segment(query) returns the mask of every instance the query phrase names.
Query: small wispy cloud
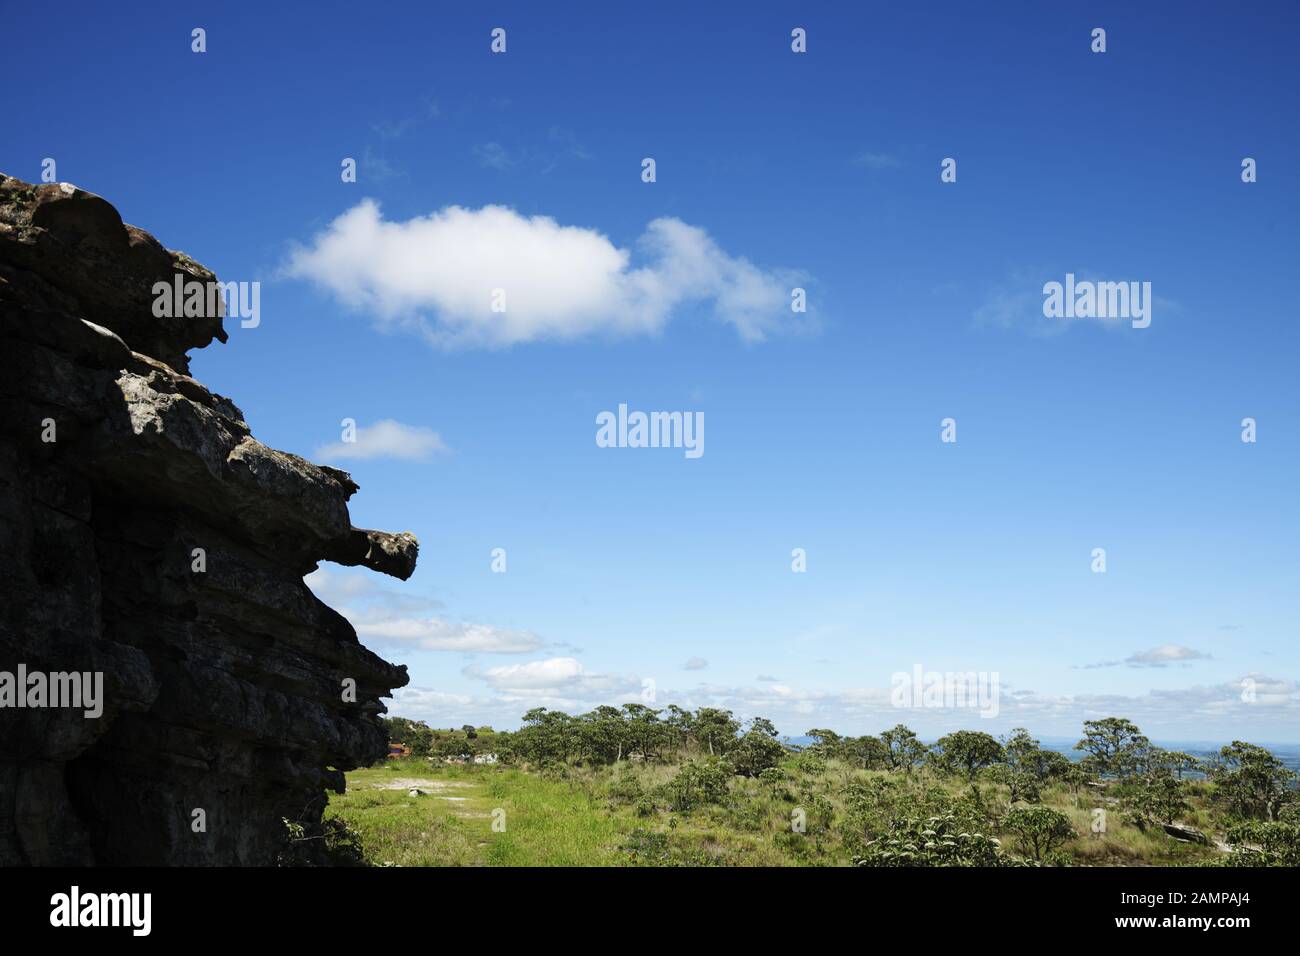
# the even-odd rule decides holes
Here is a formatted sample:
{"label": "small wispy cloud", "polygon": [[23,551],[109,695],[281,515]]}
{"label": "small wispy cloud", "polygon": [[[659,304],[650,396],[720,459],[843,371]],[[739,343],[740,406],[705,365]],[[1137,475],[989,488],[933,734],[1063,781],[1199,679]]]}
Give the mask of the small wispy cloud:
{"label": "small wispy cloud", "polygon": [[1161,667],[1176,663],[1210,659],[1210,655],[1185,646],[1173,644],[1164,644],[1146,651],[1135,654],[1126,659],[1125,663],[1129,666],[1140,667]]}
{"label": "small wispy cloud", "polygon": [[707,668],[708,664],[707,660],[697,656],[693,656],[684,663],[683,668],[689,671],[699,671]]}
{"label": "small wispy cloud", "polygon": [[405,172],[397,167],[386,158],[376,153],[371,147],[367,146],[362,155],[358,168],[359,180],[365,182],[372,182],[382,183],[405,176]]}
{"label": "small wispy cloud", "polygon": [[[1128,285],[1134,278],[1120,279],[1085,268],[1036,269],[1014,269],[1001,281],[988,287],[972,315],[975,326],[1020,331],[1038,337],[1050,337],[1064,334],[1073,329],[1086,326],[1114,331],[1130,329],[1130,319],[1104,316],[1065,318],[1044,315],[1045,283],[1060,282],[1067,273],[1072,273],[1079,284],[1121,281]],[[1145,307],[1159,316],[1182,313],[1182,306],[1175,300],[1154,293]]]}
{"label": "small wispy cloud", "polygon": [[572,131],[559,126],[553,126],[548,129],[544,144],[511,149],[496,140],[473,146],[472,151],[479,164],[487,168],[506,172],[527,166],[542,174],[548,174],[563,162],[570,160],[586,161],[592,158],[591,154],[579,141]]}
{"label": "small wispy cloud", "polygon": [[507,171],[518,165],[520,160],[515,158],[500,144],[494,141],[473,147],[473,153],[481,166],[502,171]]}
{"label": "small wispy cloud", "polygon": [[1211,660],[1211,655],[1182,645],[1172,644],[1165,644],[1151,649],[1135,653],[1122,660],[1101,661],[1084,665],[1077,665],[1072,669],[1093,669],[1125,666],[1138,668],[1145,667],[1162,667],[1199,660]]}
{"label": "small wispy cloud", "polygon": [[581,160],[590,160],[593,156],[579,140],[574,132],[561,126],[551,126],[548,131],[547,139],[553,150],[563,157]]}
{"label": "small wispy cloud", "polygon": [[383,120],[373,123],[371,128],[381,139],[388,140],[400,139],[414,129],[442,115],[438,102],[429,94],[421,99],[419,107],[415,112],[397,120]]}
{"label": "small wispy cloud", "polygon": [[874,170],[884,170],[901,167],[901,162],[897,157],[890,153],[875,151],[865,151],[856,155],[852,161],[853,166]]}
{"label": "small wispy cloud", "polygon": [[425,427],[407,425],[391,419],[385,419],[368,426],[357,426],[354,441],[341,441],[318,447],[314,453],[315,457],[326,462],[353,459],[369,459],[384,458],[419,461],[428,460],[436,454],[448,452],[447,447],[438,433]]}

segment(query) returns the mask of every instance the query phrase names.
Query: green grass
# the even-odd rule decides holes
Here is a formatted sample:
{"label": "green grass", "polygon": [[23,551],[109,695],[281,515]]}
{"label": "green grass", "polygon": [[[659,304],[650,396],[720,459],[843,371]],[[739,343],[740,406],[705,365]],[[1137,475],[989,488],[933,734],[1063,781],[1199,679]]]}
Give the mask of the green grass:
{"label": "green grass", "polygon": [[[594,811],[587,794],[567,783],[511,768],[452,766],[411,758],[390,761],[384,766],[354,771],[347,775],[348,793],[332,798],[326,816],[341,818],[359,834],[369,862],[379,865],[424,866],[607,866],[620,862],[619,845],[625,831],[618,818]],[[407,789],[380,789],[399,779],[429,780],[442,785],[421,796],[410,797]]]}
{"label": "green grass", "polygon": [[[726,804],[702,806],[687,814],[669,810],[661,800],[641,799],[672,778],[678,767],[624,763],[617,767],[569,767],[544,772],[511,767],[450,765],[419,758],[403,758],[347,774],[348,793],[333,797],[326,815],[343,819],[358,835],[370,864],[411,866],[585,866],[640,865],[813,866],[850,864],[844,789],[851,783],[887,775],[913,789],[941,787],[955,794],[969,792],[963,783],[918,771],[906,778],[880,771],[860,771],[833,760],[824,773],[806,772],[792,759],[783,766],[789,777],[775,788],[754,779],[732,777]],[[1093,806],[1103,800],[1086,792],[1077,797],[1061,786],[1048,786],[1042,793],[1043,804],[1067,814],[1078,836],[1062,848],[1074,864],[1098,866],[1187,864],[1216,857],[1214,848],[1178,842],[1157,829],[1138,830],[1112,805],[1104,834],[1092,834]],[[1003,786],[980,784],[985,802],[1005,809],[1008,796]],[[425,795],[410,797],[407,788],[383,789],[399,780],[427,781]],[[792,832],[791,813],[801,807],[809,813],[806,833]],[[1210,818],[1196,805],[1183,819],[1203,827]],[[1014,834],[996,833],[1006,852],[1019,853]]]}

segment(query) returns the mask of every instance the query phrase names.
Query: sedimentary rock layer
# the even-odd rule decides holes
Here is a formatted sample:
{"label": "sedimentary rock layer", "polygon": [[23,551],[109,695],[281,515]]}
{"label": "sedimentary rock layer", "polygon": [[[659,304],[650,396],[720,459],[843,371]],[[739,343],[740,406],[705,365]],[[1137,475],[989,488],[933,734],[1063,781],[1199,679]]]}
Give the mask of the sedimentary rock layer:
{"label": "sedimentary rock layer", "polygon": [[226,339],[221,315],[157,318],[153,290],[157,282],[216,280],[204,267],[123,221],[108,201],[65,184],[32,185],[0,175],[0,704],[5,673],[102,675],[102,714],[64,706],[0,706],[0,864],[268,864],[284,847],[285,819],[316,829],[328,790],[342,785],[342,773],[385,753],[381,698],[407,682],[406,672],[362,647],[348,622],[314,596],[301,579],[324,559],[407,578],[413,572],[418,545],[413,536],[355,529],[346,504],[357,488],[347,474],[265,446],[254,438],[238,406],[189,377],[187,351]]}

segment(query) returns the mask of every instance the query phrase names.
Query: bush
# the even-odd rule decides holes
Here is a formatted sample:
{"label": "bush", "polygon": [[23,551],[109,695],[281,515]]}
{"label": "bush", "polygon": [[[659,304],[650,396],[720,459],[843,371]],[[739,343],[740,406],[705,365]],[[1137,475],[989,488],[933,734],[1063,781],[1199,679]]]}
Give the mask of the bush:
{"label": "bush", "polygon": [[776,739],[759,730],[751,730],[743,736],[727,754],[727,759],[732,765],[736,774],[748,777],[761,776],[764,772],[777,766],[785,755],[785,749]]}
{"label": "bush", "polygon": [[956,814],[948,813],[924,818],[906,818],[896,821],[887,836],[867,844],[863,852],[852,861],[857,866],[906,867],[964,866],[997,866],[1002,862],[997,841],[982,833],[963,828]]}
{"label": "bush", "polygon": [[340,818],[330,816],[317,825],[304,826],[301,822],[284,819],[285,832],[283,845],[277,856],[276,863],[280,866],[339,866],[346,867],[367,865],[359,834]]}
{"label": "bush", "polygon": [[607,793],[610,803],[614,805],[635,805],[644,797],[644,790],[639,779],[634,773],[625,772],[613,780],[608,786]]}
{"label": "bush", "polygon": [[1185,798],[1185,786],[1171,775],[1150,775],[1142,778],[1130,788],[1121,801],[1128,816],[1140,831],[1154,824],[1172,823],[1175,818],[1191,809]]}
{"label": "bush", "polygon": [[825,758],[818,752],[810,750],[800,754],[796,761],[796,766],[799,771],[810,776],[819,776],[825,773],[827,766]]}
{"label": "bush", "polygon": [[627,857],[628,864],[634,866],[720,866],[719,860],[710,854],[700,851],[684,851],[673,847],[666,833],[638,828],[632,831],[619,848]]}
{"label": "bush", "polygon": [[1288,822],[1256,822],[1238,825],[1229,829],[1227,836],[1228,841],[1236,846],[1229,865],[1260,866],[1280,866],[1293,867],[1300,866],[1300,825]]}
{"label": "bush", "polygon": [[834,807],[827,798],[820,794],[805,790],[798,796],[796,809],[803,811],[806,832],[815,836],[819,836],[828,832],[833,822],[834,812]]}
{"label": "bush", "polygon": [[1013,807],[1002,820],[1003,827],[1017,834],[1023,849],[1032,855],[1033,859],[1041,861],[1048,854],[1067,841],[1075,838],[1076,834],[1067,816],[1059,811],[1044,806]]}
{"label": "bush", "polygon": [[734,770],[727,761],[716,757],[711,757],[701,761],[692,761],[684,764],[667,786],[673,809],[687,813],[701,805],[722,803],[728,795],[728,786]]}

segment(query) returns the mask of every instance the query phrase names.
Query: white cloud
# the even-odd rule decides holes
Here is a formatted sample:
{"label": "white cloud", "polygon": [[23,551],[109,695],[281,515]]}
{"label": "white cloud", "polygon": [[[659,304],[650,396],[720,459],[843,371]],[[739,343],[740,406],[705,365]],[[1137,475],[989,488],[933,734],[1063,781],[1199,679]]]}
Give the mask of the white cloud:
{"label": "white cloud", "polygon": [[304,582],[320,600],[328,604],[345,603],[378,592],[372,577],[355,574],[346,574],[321,566],[304,577]]}
{"label": "white cloud", "polygon": [[1116,667],[1123,665],[1131,667],[1161,667],[1198,660],[1210,660],[1211,655],[1181,645],[1166,644],[1145,651],[1134,653],[1122,661],[1118,660],[1102,661],[1079,666],[1073,666],[1072,669],[1092,669]]}
{"label": "white cloud", "polygon": [[[811,726],[829,726],[845,734],[875,733],[902,721],[929,740],[955,729],[977,729],[997,734],[1022,725],[1037,735],[1077,735],[1084,721],[1115,715],[1132,719],[1149,735],[1163,740],[1240,739],[1274,742],[1291,738],[1300,730],[1300,686],[1292,680],[1254,673],[1235,681],[1131,695],[1111,694],[1056,695],[1011,688],[1002,682],[998,717],[986,720],[975,708],[895,708],[889,687],[862,687],[833,690],[810,690],[777,683],[760,686],[702,685],[683,692],[660,688],[655,707],[665,707],[671,703],[691,709],[703,706],[729,709],[742,718],[761,716],[774,720],[784,733],[798,735]],[[1242,693],[1248,685],[1252,694]]]}
{"label": "white cloud", "polygon": [[555,657],[518,664],[483,668],[471,666],[463,670],[464,676],[485,681],[503,702],[525,702],[530,706],[544,706],[559,709],[582,709],[600,703],[636,700],[641,692],[641,681],[632,676],[588,672],[583,664],[573,657]]}
{"label": "white cloud", "polygon": [[[803,283],[797,272],[765,270],[723,251],[704,230],[670,217],[652,220],[636,245],[643,264],[633,267],[631,254],[594,229],[561,225],[547,216],[526,217],[498,204],[470,210],[455,205],[408,221],[385,221],[376,202],[366,199],[337,218],[307,246],[294,250],[285,271],[291,276],[313,281],[352,307],[376,314],[382,327],[414,330],[434,344],[499,346],[544,339],[568,339],[595,334],[652,334],[660,331],[675,312],[688,304],[703,304],[747,341],[758,341],[802,318],[790,312],[790,289]],[[505,312],[492,311],[494,289],[505,292]]]}
{"label": "white cloud", "polygon": [[537,635],[525,630],[496,627],[482,624],[449,621],[439,618],[388,617],[370,620],[348,614],[341,610],[353,625],[362,639],[384,643],[409,645],[421,650],[475,653],[524,653],[539,650],[544,644]]}
{"label": "white cloud", "polygon": [[378,587],[368,578],[320,567],[303,579],[321,601],[332,606],[349,621],[363,641],[429,651],[512,654],[538,651],[546,645],[539,636],[527,630],[448,620],[432,612],[442,610],[441,602],[416,595],[407,595]]}
{"label": "white cloud", "polygon": [[357,426],[354,442],[337,442],[317,447],[313,456],[323,461],[337,461],[351,459],[393,458],[408,460],[427,460],[434,455],[448,450],[439,434],[425,427],[406,425],[391,419],[385,419],[368,426]]}
{"label": "white cloud", "polygon": [[687,659],[684,665],[684,669],[689,670],[702,670],[708,667],[708,661],[698,656]]}
{"label": "white cloud", "polygon": [[461,708],[474,704],[474,699],[468,695],[448,693],[428,688],[405,687],[396,689],[393,694],[394,706],[390,710],[399,709],[405,714],[422,711],[444,710],[448,708]]}
{"label": "white cloud", "polygon": [[[797,736],[810,727],[827,726],[848,734],[876,733],[901,721],[929,740],[956,729],[978,729],[997,735],[1022,725],[1038,736],[1078,736],[1085,720],[1114,716],[1130,718],[1156,741],[1227,740],[1234,738],[1266,743],[1292,739],[1300,729],[1300,686],[1288,679],[1253,673],[1237,681],[1128,695],[1114,694],[1053,695],[1001,685],[1000,714],[987,720],[975,708],[894,707],[890,687],[860,687],[831,690],[806,689],[772,681],[759,686],[699,685],[686,691],[660,687],[651,706],[660,710],[673,703],[684,708],[712,707],[730,710],[743,720],[759,716],[771,718],[784,733]],[[437,718],[448,725],[489,722],[502,727],[517,726],[524,711],[537,705],[578,715],[600,705],[640,701],[641,687],[637,677],[590,672],[574,657],[556,657],[508,666],[464,669],[465,676],[485,682],[487,692],[464,705],[438,699]],[[406,701],[399,692],[394,710],[413,717],[418,699]]]}
{"label": "white cloud", "polygon": [[1172,663],[1209,659],[1209,655],[1181,645],[1171,644],[1166,644],[1133,655],[1126,659],[1126,663],[1132,666],[1165,666]]}
{"label": "white cloud", "polygon": [[578,682],[586,676],[585,668],[577,659],[570,657],[561,657],[490,668],[474,674],[498,689],[551,689]]}
{"label": "white cloud", "polygon": [[[408,687],[395,689],[387,709],[391,715],[424,721],[433,727],[458,727],[470,722],[476,726],[489,725],[502,720],[503,716],[500,709],[491,698],[446,692],[426,687]],[[517,716],[505,722],[512,724],[518,721]]]}

